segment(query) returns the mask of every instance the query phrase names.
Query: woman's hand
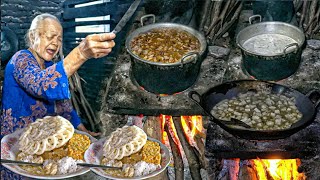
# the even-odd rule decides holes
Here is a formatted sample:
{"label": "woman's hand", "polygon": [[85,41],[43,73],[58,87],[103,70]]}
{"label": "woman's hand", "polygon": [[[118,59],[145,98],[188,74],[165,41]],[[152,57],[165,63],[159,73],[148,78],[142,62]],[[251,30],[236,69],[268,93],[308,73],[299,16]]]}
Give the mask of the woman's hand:
{"label": "woman's hand", "polygon": [[105,56],[109,54],[114,46],[115,46],[115,42],[112,40],[117,36],[113,33],[104,33],[100,34],[95,34],[89,35],[79,44],[78,48],[80,53],[83,57],[85,59],[96,58],[100,58]]}
{"label": "woman's hand", "polygon": [[117,36],[113,33],[102,33],[100,34],[95,34],[89,35],[75,48],[67,55],[63,62],[64,69],[66,73],[67,77],[69,77],[76,71],[77,71],[84,62],[91,58],[99,58],[107,55],[111,52],[113,47],[115,46],[115,42],[112,40]]}
{"label": "woman's hand", "polygon": [[96,136],[100,136],[101,134],[101,132],[96,132],[98,133],[90,131],[86,129],[84,125],[81,123],[82,124],[78,125],[77,129],[80,129],[78,130],[83,131],[89,134],[90,134],[90,135],[95,137]]}
{"label": "woman's hand", "polygon": [[97,132],[87,131],[87,133],[94,137],[102,135],[101,134],[101,132]]}

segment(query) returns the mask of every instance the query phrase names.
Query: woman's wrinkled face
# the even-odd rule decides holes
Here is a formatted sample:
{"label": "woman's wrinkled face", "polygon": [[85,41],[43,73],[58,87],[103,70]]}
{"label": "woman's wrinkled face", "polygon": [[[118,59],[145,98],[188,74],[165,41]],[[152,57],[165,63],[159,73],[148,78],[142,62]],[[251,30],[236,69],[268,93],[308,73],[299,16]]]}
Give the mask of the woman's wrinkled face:
{"label": "woman's wrinkled face", "polygon": [[34,49],[40,57],[46,61],[52,61],[52,60],[58,53],[62,45],[62,31],[63,31],[62,27],[59,22],[53,19],[48,18],[43,21],[42,28],[39,29],[38,34],[35,38],[34,45]]}

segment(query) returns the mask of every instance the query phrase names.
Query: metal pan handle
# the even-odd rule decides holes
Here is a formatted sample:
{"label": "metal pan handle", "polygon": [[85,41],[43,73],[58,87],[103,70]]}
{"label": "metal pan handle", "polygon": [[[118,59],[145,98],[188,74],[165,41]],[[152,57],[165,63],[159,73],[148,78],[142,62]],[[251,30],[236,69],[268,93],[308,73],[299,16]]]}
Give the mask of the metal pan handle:
{"label": "metal pan handle", "polygon": [[216,122],[219,121],[215,119],[213,115],[204,109],[201,104],[202,104],[201,96],[198,92],[194,91],[190,91],[188,94],[189,98],[193,100],[201,109],[207,116],[211,117],[211,119],[218,124],[222,123],[220,122]]}
{"label": "metal pan handle", "polygon": [[311,90],[311,91],[306,94],[306,96],[314,103],[316,110],[318,106],[319,106],[320,102],[320,91],[318,90]]}
{"label": "metal pan handle", "polygon": [[153,19],[153,25],[155,22],[155,15],[153,14],[149,14],[142,16],[140,19],[141,26],[144,26],[144,22],[145,18],[147,18],[152,17]]}
{"label": "metal pan handle", "polygon": [[200,56],[198,52],[189,52],[183,56],[180,61],[181,65],[187,64],[186,63],[186,59],[191,56],[195,56],[195,61],[197,61],[198,60]]}
{"label": "metal pan handle", "polygon": [[259,18],[259,22],[262,22],[262,18],[261,15],[257,14],[257,15],[250,16],[249,19],[249,24],[252,24],[252,20],[258,17]]}
{"label": "metal pan handle", "polygon": [[[198,92],[194,91],[190,91],[188,94],[189,98],[191,99],[198,105],[202,108],[201,104],[200,106],[201,102],[201,96]],[[194,98],[195,95],[197,99]]]}
{"label": "metal pan handle", "polygon": [[284,55],[288,54],[287,53],[287,49],[290,47],[295,46],[296,48],[295,49],[295,53],[298,51],[299,47],[298,43],[292,43],[287,45],[286,45],[283,51]]}

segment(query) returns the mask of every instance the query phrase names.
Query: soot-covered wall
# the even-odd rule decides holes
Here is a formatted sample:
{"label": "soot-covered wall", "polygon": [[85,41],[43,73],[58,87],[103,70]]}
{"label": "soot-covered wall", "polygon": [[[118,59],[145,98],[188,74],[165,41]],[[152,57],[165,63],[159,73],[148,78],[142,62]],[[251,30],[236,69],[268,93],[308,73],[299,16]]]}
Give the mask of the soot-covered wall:
{"label": "soot-covered wall", "polygon": [[30,26],[32,19],[37,15],[43,13],[48,13],[52,14],[56,16],[60,19],[62,10],[62,5],[65,0],[1,0],[1,27],[6,26],[14,31],[18,38],[19,42],[19,49],[23,49],[26,48],[24,38],[27,30]]}

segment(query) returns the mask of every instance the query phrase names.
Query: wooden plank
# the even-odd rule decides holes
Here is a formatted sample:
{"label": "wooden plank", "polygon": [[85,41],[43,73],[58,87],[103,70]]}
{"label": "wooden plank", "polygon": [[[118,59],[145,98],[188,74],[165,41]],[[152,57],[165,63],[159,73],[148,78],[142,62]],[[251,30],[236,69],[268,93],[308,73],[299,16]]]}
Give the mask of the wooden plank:
{"label": "wooden plank", "polygon": [[66,8],[62,16],[64,20],[65,19],[82,18],[88,17],[103,16],[110,14],[110,12],[114,11],[117,6],[116,4],[108,3],[101,3],[103,4],[98,4],[90,6],[81,7],[77,8]]}
{"label": "wooden plank", "polygon": [[69,28],[79,26],[95,25],[110,24],[116,24],[115,20],[113,19],[109,20],[105,20],[97,21],[93,21],[77,22],[72,21],[70,22],[63,22],[62,26],[64,27],[62,28]]}
{"label": "wooden plank", "polygon": [[62,15],[63,19],[67,20],[68,19],[81,18],[92,17],[101,16],[110,15],[116,19],[116,21],[119,21],[122,16],[126,11],[129,8],[130,4],[119,4],[121,5],[114,3],[104,3],[102,4],[98,4],[90,6],[81,7],[77,8],[66,8],[63,14]]}
{"label": "wooden plank", "polygon": [[[88,3],[94,1],[92,0],[66,0],[63,5],[63,6],[70,7],[75,6],[73,5]],[[110,4],[111,3],[115,2],[119,4],[128,3],[132,3],[133,0],[110,0]]]}

